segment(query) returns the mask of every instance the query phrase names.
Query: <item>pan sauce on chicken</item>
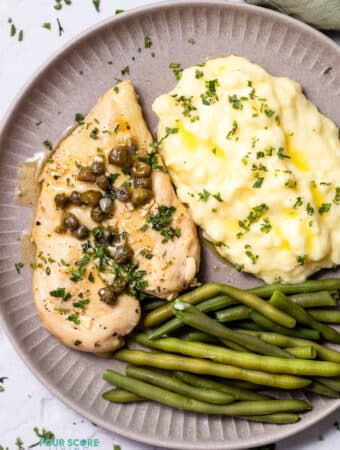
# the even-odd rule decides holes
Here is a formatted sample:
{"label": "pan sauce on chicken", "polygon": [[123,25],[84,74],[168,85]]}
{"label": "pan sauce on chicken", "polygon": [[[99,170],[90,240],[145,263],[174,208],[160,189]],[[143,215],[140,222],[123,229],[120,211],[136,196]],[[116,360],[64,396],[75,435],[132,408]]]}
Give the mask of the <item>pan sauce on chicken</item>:
{"label": "pan sauce on chicken", "polygon": [[177,198],[168,175],[145,123],[131,82],[124,81],[105,94],[86,118],[78,115],[79,126],[62,142],[47,162],[42,174],[42,185],[32,235],[37,248],[37,262],[33,279],[33,290],[37,308],[44,326],[66,345],[84,351],[101,353],[111,351],[122,345],[122,336],[131,332],[140,319],[140,305],[136,298],[141,292],[167,299],[175,297],[179,291],[193,284],[199,265],[199,246],[195,227],[189,214]]}

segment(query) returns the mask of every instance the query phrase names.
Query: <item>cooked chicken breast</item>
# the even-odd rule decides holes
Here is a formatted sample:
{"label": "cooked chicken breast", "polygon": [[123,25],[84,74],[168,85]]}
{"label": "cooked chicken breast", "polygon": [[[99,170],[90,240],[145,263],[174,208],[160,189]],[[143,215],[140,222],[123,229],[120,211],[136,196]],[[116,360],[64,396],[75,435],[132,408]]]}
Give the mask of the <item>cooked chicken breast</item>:
{"label": "cooked chicken breast", "polygon": [[[46,163],[41,176],[42,188],[38,203],[32,234],[37,250],[37,256],[33,280],[33,289],[36,305],[43,325],[65,344],[83,351],[102,353],[114,350],[123,344],[122,336],[127,335],[138,323],[140,316],[140,306],[136,296],[140,291],[168,299],[174,298],[178,292],[194,283],[199,264],[199,245],[195,227],[189,213],[177,198],[161,159],[151,148],[152,138],[147,128],[131,82],[124,81],[104,95],[87,117],[78,116],[79,125],[69,136],[64,139]],[[127,169],[121,161],[114,164],[116,155],[111,154],[117,149],[127,149],[135,165]],[[136,161],[140,161],[145,171],[150,171],[149,178],[136,179],[138,170]],[[114,241],[102,242],[102,230],[111,230]],[[123,247],[131,252],[129,264],[119,256]],[[146,184],[149,180],[150,190],[139,187],[138,183]],[[98,177],[103,166],[105,172],[101,174],[101,183]],[[87,178],[89,166],[94,169]],[[119,281],[122,289],[116,289]],[[110,180],[110,187],[104,186]]]}

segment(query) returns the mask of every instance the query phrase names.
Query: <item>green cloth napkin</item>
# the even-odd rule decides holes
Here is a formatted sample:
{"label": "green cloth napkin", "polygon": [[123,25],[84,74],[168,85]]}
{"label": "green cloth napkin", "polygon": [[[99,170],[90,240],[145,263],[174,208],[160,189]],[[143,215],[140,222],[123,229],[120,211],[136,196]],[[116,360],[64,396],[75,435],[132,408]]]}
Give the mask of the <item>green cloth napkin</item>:
{"label": "green cloth napkin", "polygon": [[325,30],[340,30],[340,0],[246,0],[248,3],[271,8],[292,16],[309,24],[317,28]]}

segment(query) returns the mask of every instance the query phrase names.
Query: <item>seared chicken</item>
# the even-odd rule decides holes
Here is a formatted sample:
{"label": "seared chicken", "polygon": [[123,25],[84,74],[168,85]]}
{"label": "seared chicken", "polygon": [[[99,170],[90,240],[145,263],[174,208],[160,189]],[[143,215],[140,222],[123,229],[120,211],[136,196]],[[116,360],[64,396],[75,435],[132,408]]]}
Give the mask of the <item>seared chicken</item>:
{"label": "seared chicken", "polygon": [[[174,298],[182,289],[193,285],[199,266],[199,244],[194,224],[186,209],[177,198],[160,156],[154,151],[158,144],[152,144],[152,138],[147,128],[131,82],[124,81],[101,97],[87,117],[77,117],[80,124],[70,135],[63,140],[47,162],[42,173],[42,187],[32,233],[38,251],[33,280],[33,289],[36,305],[43,325],[66,345],[83,351],[101,353],[112,351],[123,344],[122,336],[127,335],[138,323],[140,316],[140,305],[135,296],[142,292],[166,299]],[[147,162],[151,173],[149,177],[151,195],[140,203],[134,197],[137,191],[145,194],[146,189],[135,189],[136,179],[120,164],[113,164],[112,150],[129,147],[132,158]],[[119,290],[116,286],[121,277],[118,254],[123,247],[131,252],[131,263],[123,265],[126,280]],[[104,182],[80,176],[82,170],[93,167],[93,163],[99,163],[99,168],[104,166]],[[103,230],[111,230],[116,242],[98,247],[97,239]],[[102,200],[96,208],[76,199],[90,190],[95,192],[89,196],[96,201],[96,195]],[[110,190],[103,186],[108,179],[111,184]],[[106,295],[107,291],[115,294],[114,298]]]}

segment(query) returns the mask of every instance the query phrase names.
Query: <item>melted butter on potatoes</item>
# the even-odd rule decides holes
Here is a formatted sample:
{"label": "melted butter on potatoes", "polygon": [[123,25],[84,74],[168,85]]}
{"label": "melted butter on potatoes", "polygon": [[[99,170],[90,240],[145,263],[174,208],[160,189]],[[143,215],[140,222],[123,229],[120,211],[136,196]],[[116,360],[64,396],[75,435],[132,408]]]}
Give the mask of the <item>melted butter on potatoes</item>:
{"label": "melted butter on potatoes", "polygon": [[286,78],[273,77],[260,67],[241,57],[231,56],[209,60],[203,64],[185,69],[181,79],[172,91],[157,98],[152,106],[159,119],[159,139],[167,135],[162,144],[162,154],[182,201],[188,204],[194,221],[201,227],[206,238],[214,243],[218,252],[233,263],[238,269],[253,273],[267,282],[278,280],[289,282],[301,282],[320,268],[331,267],[340,263],[340,145],[337,128],[333,122],[318,112],[317,108],[305,98],[298,83]]}

